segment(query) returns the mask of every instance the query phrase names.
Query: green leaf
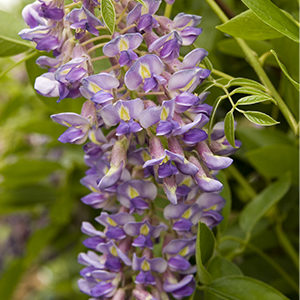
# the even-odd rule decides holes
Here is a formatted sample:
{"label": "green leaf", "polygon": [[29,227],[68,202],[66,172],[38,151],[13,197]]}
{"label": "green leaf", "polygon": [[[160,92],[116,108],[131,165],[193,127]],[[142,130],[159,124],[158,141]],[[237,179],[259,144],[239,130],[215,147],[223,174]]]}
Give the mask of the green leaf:
{"label": "green leaf", "polygon": [[297,42],[299,42],[299,27],[296,21],[290,16],[285,12],[284,12],[269,0],[242,0],[243,3],[255,13],[258,18],[259,18],[265,23],[284,35]]}
{"label": "green leaf", "polygon": [[271,39],[275,38],[282,37],[281,33],[269,26],[260,20],[251,10],[247,10],[231,19],[225,23],[216,27],[219,30],[230,35],[248,40],[260,40]]}
{"label": "green leaf", "polygon": [[235,144],[234,121],[233,111],[231,109],[226,115],[224,121],[224,127],[225,135],[229,143],[234,147],[235,147]]}
{"label": "green leaf", "polygon": [[214,245],[215,243],[214,236],[210,229],[203,223],[198,222],[198,228],[196,246],[196,253],[197,271],[199,278],[200,282],[207,284],[211,280],[211,276],[210,275],[204,266],[204,265],[209,259],[212,255],[214,250]]}
{"label": "green leaf", "polygon": [[[246,153],[246,158],[257,171],[264,176],[270,179],[278,177],[287,172],[291,172],[293,184],[297,185],[298,183],[299,174],[298,170],[299,162],[298,150],[297,147],[289,145],[285,142],[287,144],[274,144],[261,147],[262,148],[255,149]],[[284,143],[284,140],[281,142]],[[263,138],[264,136],[260,137]]]}
{"label": "green leaf", "polygon": [[215,280],[206,286],[206,290],[213,295],[228,300],[251,300],[255,299],[268,300],[289,300],[278,291],[272,287],[262,282],[252,278],[244,276],[229,276]]}
{"label": "green leaf", "polygon": [[267,101],[271,101],[274,102],[274,101],[271,97],[267,96],[259,95],[253,95],[245,97],[239,99],[236,104],[239,105],[249,105],[263,102]]}
{"label": "green leaf", "polygon": [[220,191],[220,196],[224,198],[226,202],[225,201],[225,205],[222,210],[222,215],[224,219],[222,221],[217,227],[220,232],[224,232],[226,230],[231,209],[231,205],[232,201],[231,192],[229,184],[225,174],[223,171],[220,171],[218,175],[217,176],[218,180],[223,184],[223,188],[221,192]]}
{"label": "green leaf", "polygon": [[232,95],[238,93],[244,94],[257,95],[270,96],[264,92],[260,89],[259,89],[252,87],[248,86],[245,86],[234,89],[230,94]]}
{"label": "green leaf", "polygon": [[243,275],[242,272],[237,265],[232,262],[221,256],[215,256],[210,262],[208,266],[208,270],[211,275],[213,279],[215,279],[227,276],[236,275]]}
{"label": "green leaf", "polygon": [[252,88],[264,91],[265,92],[266,90],[264,86],[256,81],[246,78],[241,78],[237,77],[239,78],[235,78],[229,81],[228,85],[227,85],[228,87],[233,86],[251,87]]}
{"label": "green leaf", "polygon": [[24,52],[34,47],[33,45],[23,40],[18,36],[18,32],[25,27],[24,22],[20,19],[17,18],[13,15],[4,11],[0,11],[0,57],[11,56]]}
{"label": "green leaf", "polygon": [[290,187],[291,183],[291,178],[289,174],[286,174],[277,181],[266,188],[258,195],[245,207],[240,215],[239,220],[240,227],[242,228],[245,233],[250,233],[255,225],[271,207],[277,203],[288,191]]}
{"label": "green leaf", "polygon": [[251,122],[259,125],[266,126],[270,126],[275,125],[280,123],[271,117],[261,112],[255,111],[246,111],[242,114]]}
{"label": "green leaf", "polygon": [[101,0],[101,14],[104,21],[111,34],[113,34],[115,29],[115,21],[116,17],[114,5],[111,0]]}
{"label": "green leaf", "polygon": [[274,50],[270,50],[270,51],[274,56],[280,68],[285,75],[297,90],[300,91],[300,84],[291,77],[288,72],[286,68],[283,64],[279,59],[275,51]]}

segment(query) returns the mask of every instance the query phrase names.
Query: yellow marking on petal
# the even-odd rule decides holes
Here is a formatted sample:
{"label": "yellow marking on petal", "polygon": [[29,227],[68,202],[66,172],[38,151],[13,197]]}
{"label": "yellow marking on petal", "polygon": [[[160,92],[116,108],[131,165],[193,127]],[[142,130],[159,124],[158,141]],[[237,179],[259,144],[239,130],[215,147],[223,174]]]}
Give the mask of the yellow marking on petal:
{"label": "yellow marking on petal", "polygon": [[139,195],[138,191],[134,188],[130,186],[128,192],[129,197],[132,199],[138,197]]}
{"label": "yellow marking on petal", "polygon": [[189,219],[191,217],[192,213],[191,208],[190,208],[184,212],[182,216],[182,218],[187,219]]}
{"label": "yellow marking on petal", "polygon": [[164,106],[162,109],[160,117],[162,121],[163,121],[167,120],[169,112],[169,110]]}
{"label": "yellow marking on petal", "polygon": [[185,91],[189,89],[195,81],[196,80],[195,76],[186,86],[182,88],[182,90],[186,90]]}
{"label": "yellow marking on petal", "polygon": [[188,254],[188,248],[186,245],[186,247],[182,249],[179,253],[181,256],[184,256]]}
{"label": "yellow marking on petal", "polygon": [[139,72],[143,79],[147,78],[151,78],[151,73],[149,68],[148,65],[144,64],[141,63],[140,65]]}
{"label": "yellow marking on petal", "polygon": [[89,84],[88,89],[95,93],[99,92],[101,89],[98,85],[90,81]]}
{"label": "yellow marking on petal", "polygon": [[144,271],[149,271],[150,269],[150,265],[145,259],[141,265],[141,269]]}
{"label": "yellow marking on petal", "polygon": [[204,211],[215,210],[216,210],[217,206],[218,205],[214,205],[208,208],[202,210]]}
{"label": "yellow marking on petal", "polygon": [[61,71],[61,74],[65,75],[69,73],[71,69],[72,68],[66,68],[68,69],[63,69],[65,70]]}
{"label": "yellow marking on petal", "polygon": [[101,143],[100,144],[96,137],[95,131],[93,130],[92,129],[89,133],[89,137],[92,143],[93,142],[95,144],[96,144],[100,145]]}
{"label": "yellow marking on petal", "polygon": [[166,155],[160,164],[161,165],[168,162],[169,161],[169,157]]}
{"label": "yellow marking on petal", "polygon": [[107,174],[104,176],[110,176],[114,174],[118,169],[118,167],[117,166],[113,166],[105,172]]}
{"label": "yellow marking on petal", "polygon": [[72,126],[71,124],[65,121],[62,121],[62,124],[69,127]]}
{"label": "yellow marking on petal", "polygon": [[87,19],[87,17],[84,11],[85,10],[82,10],[79,15],[79,17],[78,15],[79,21],[86,19]]}
{"label": "yellow marking on petal", "polygon": [[91,185],[88,185],[89,189],[93,192],[99,192],[96,188]]}
{"label": "yellow marking on petal", "polygon": [[114,220],[109,217],[108,216],[107,221],[109,224],[109,225],[114,226],[114,227],[118,225]]}
{"label": "yellow marking on petal", "polygon": [[116,247],[114,246],[113,245],[110,249],[110,253],[114,256],[116,256],[114,257],[118,256]]}
{"label": "yellow marking on petal", "polygon": [[148,224],[143,224],[140,229],[140,234],[145,235],[145,236],[148,235],[150,230],[148,226],[146,225]]}
{"label": "yellow marking on petal", "polygon": [[143,4],[141,10],[141,15],[147,14],[149,11],[149,6],[147,2],[144,2],[144,6]]}
{"label": "yellow marking on petal", "polygon": [[191,177],[186,177],[182,182],[182,184],[187,186],[190,187],[192,183],[192,181]]}
{"label": "yellow marking on petal", "polygon": [[119,43],[119,50],[121,51],[125,51],[129,49],[129,45],[128,41],[124,38],[120,38]]}
{"label": "yellow marking on petal", "polygon": [[127,108],[122,105],[121,106],[121,107],[119,111],[120,118],[125,121],[129,121],[130,120],[130,116],[129,111]]}
{"label": "yellow marking on petal", "polygon": [[184,27],[181,28],[183,29],[192,25],[193,21],[194,20],[190,20]]}

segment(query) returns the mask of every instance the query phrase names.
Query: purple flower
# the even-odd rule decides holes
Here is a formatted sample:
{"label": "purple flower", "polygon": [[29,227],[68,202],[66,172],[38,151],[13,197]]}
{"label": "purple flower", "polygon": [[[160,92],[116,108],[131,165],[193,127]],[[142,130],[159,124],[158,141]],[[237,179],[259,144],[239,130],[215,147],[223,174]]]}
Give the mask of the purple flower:
{"label": "purple flower", "polygon": [[99,19],[94,16],[90,11],[83,6],[81,9],[74,9],[67,15],[66,20],[70,22],[71,24],[70,28],[75,29],[75,38],[80,39],[84,34],[87,31],[97,36],[100,34],[96,28],[96,27],[102,25],[102,24]]}
{"label": "purple flower", "polygon": [[137,236],[134,241],[133,240],[132,246],[140,248],[148,248],[152,249],[153,245],[152,238],[158,238],[161,232],[162,231],[167,229],[166,225],[161,223],[161,224],[157,226],[152,226],[148,221],[144,221],[142,222],[131,222],[127,223],[124,227],[125,232],[130,236]]}
{"label": "purple flower", "polygon": [[109,239],[119,240],[122,239],[126,238],[126,235],[123,229],[124,225],[128,223],[133,222],[134,220],[133,216],[130,215],[126,213],[110,214],[109,216],[106,212],[102,212],[100,216],[95,219],[96,221],[106,227],[105,234],[105,236]]}
{"label": "purple flower", "polygon": [[145,6],[141,4],[137,4],[128,14],[127,19],[127,23],[128,25],[132,24],[136,22],[137,24],[137,29],[140,31],[151,31],[153,27],[154,28],[158,27],[159,26],[157,21],[156,20],[153,16],[153,15],[158,9],[161,3],[161,0],[144,0]]}
{"label": "purple flower", "polygon": [[75,113],[59,113],[61,114],[56,114],[51,116],[52,119],[56,122],[62,125],[69,127],[59,138],[58,140],[63,143],[68,143],[81,144],[85,142],[88,136],[89,130],[91,126],[91,124],[88,119],[87,119],[82,116]]}
{"label": "purple flower", "polygon": [[222,156],[214,155],[208,146],[205,142],[199,142],[197,146],[197,150],[201,158],[209,169],[213,170],[217,170],[224,169],[230,166],[233,161],[231,158]]}
{"label": "purple flower", "polygon": [[177,219],[177,220],[173,225],[173,229],[179,232],[181,232],[190,231],[192,227],[193,226],[197,224],[200,218],[201,214],[201,208],[196,204],[192,205],[192,206],[185,204],[180,204],[176,205],[168,205],[164,210],[164,217],[167,219]]}
{"label": "purple flower", "polygon": [[149,51],[151,52],[156,51],[160,49],[159,56],[166,62],[171,62],[179,56],[180,47],[182,44],[182,40],[179,34],[175,31],[173,31],[168,34],[161,37],[154,41],[149,47]]}
{"label": "purple flower", "polygon": [[168,88],[171,90],[177,90],[191,92],[205,79],[210,75],[210,71],[206,69],[198,68],[199,67],[191,69],[186,69],[178,71],[172,75],[168,82]]}
{"label": "purple flower", "polygon": [[56,79],[55,81],[55,77],[53,73],[45,73],[40,76],[36,78],[34,86],[35,90],[40,94],[47,97],[58,97],[59,95],[60,85],[61,85]]}
{"label": "purple flower", "polygon": [[137,33],[129,33],[127,34],[118,36],[111,41],[106,44],[103,48],[103,52],[106,56],[110,57],[114,57],[120,54],[119,61],[120,66],[129,65],[130,65],[132,61],[137,59],[138,57],[136,53],[133,50],[139,47],[139,46],[143,40],[143,36],[141,34]]}
{"label": "purple flower", "polygon": [[25,40],[33,41],[37,44],[36,49],[38,50],[45,51],[49,51],[58,49],[61,45],[63,41],[59,39],[54,30],[56,30],[48,26],[43,25],[39,25],[39,26],[32,28],[28,28],[24,29],[20,32],[19,33],[20,37]]}
{"label": "purple flower", "polygon": [[117,101],[115,104],[109,104],[104,107],[100,112],[102,118],[105,125],[109,127],[119,124],[116,130],[116,136],[125,135],[131,133],[141,132],[142,128],[139,123],[134,120],[139,120],[141,112],[144,110],[144,105],[142,100],[138,99],[133,99],[135,100],[130,100],[126,101],[122,100]]}
{"label": "purple flower", "polygon": [[156,132],[157,137],[161,135],[166,136],[171,135],[174,130],[180,128],[179,123],[173,120],[175,105],[174,100],[163,101],[163,102],[161,107],[152,106],[148,108],[143,112],[141,114],[140,122],[143,128],[147,128],[157,123]]}
{"label": "purple flower", "polygon": [[131,261],[126,254],[124,254],[122,250],[118,247],[116,245],[114,242],[110,241],[111,242],[99,244],[97,248],[97,250],[105,255],[105,258],[104,267],[109,270],[115,272],[119,272],[122,267],[122,263],[128,266],[132,265],[131,264]]}
{"label": "purple flower", "polygon": [[55,72],[55,79],[60,83],[59,90],[60,100],[68,97],[75,98],[81,95],[79,89],[80,85],[80,81],[87,75],[87,57],[76,57],[67,63],[59,67]]}
{"label": "purple flower", "polygon": [[152,54],[148,54],[139,58],[130,68],[126,73],[124,78],[125,84],[129,90],[136,90],[143,83],[143,88],[146,93],[152,90],[156,90],[160,84],[163,84],[167,81],[160,75],[163,71],[164,65],[158,56]]}
{"label": "purple flower", "polygon": [[130,214],[136,211],[142,213],[144,210],[149,208],[148,200],[153,200],[156,198],[157,192],[156,186],[152,183],[148,181],[138,180],[130,180],[119,185],[117,190],[118,198],[119,202],[124,206],[130,209]]}
{"label": "purple flower", "polygon": [[195,287],[195,283],[194,276],[192,275],[187,275],[177,283],[173,283],[165,282],[163,286],[164,290],[169,293],[173,293],[172,294],[175,299],[181,299],[181,298],[189,296],[193,294]]}
{"label": "purple flower", "polygon": [[86,98],[91,100],[97,104],[106,104],[112,100],[113,100],[112,89],[119,87],[119,82],[117,78],[111,74],[107,73],[101,73],[89,76],[84,78],[81,82],[82,86],[80,87],[80,91],[82,95]]}
{"label": "purple flower", "polygon": [[135,283],[139,284],[150,285],[155,285],[155,278],[152,274],[152,272],[162,273],[166,270],[167,266],[167,264],[165,260],[161,258],[158,258],[148,259],[144,257],[141,258],[137,257],[135,253],[134,252],[132,266],[133,270],[140,271],[140,273],[136,276]]}
{"label": "purple flower", "polygon": [[176,15],[173,21],[173,29],[175,29],[180,35],[182,39],[182,44],[185,46],[193,44],[197,38],[202,32],[202,28],[193,27],[198,25],[201,21],[201,17],[194,15],[185,14],[183,13],[178,13],[180,14]]}

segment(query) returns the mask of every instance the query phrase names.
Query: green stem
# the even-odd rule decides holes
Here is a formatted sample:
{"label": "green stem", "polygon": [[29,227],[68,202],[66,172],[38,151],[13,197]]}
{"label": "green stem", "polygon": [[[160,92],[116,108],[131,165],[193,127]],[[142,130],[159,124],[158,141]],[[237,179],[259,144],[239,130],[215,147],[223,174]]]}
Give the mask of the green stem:
{"label": "green stem", "polygon": [[170,18],[172,10],[172,4],[170,4],[166,3],[165,11],[164,12],[164,16],[168,18]]}
{"label": "green stem", "polygon": [[265,253],[255,246],[239,238],[231,236],[226,236],[221,239],[221,241],[228,240],[232,240],[237,242],[247,247],[257,254],[273,267],[298,294],[298,285],[288,273],[279,265],[272,259],[268,256]]}
{"label": "green stem", "polygon": [[29,54],[27,55],[21,59],[10,66],[0,74],[0,78],[2,78],[4,76],[10,71],[17,66],[31,58],[35,56],[37,52],[35,51],[30,50],[30,51],[26,52]]}
{"label": "green stem", "polygon": [[299,259],[297,254],[295,250],[290,242],[282,229],[281,222],[277,222],[277,224],[275,228],[276,230],[276,232],[279,242],[283,248],[290,257],[298,270],[299,268]]}
{"label": "green stem", "polygon": [[[243,51],[249,63],[255,71],[261,82],[262,82],[269,92],[275,99],[277,103],[280,110],[284,116],[293,131],[295,135],[299,134],[297,122],[287,106],[268,77],[260,63],[256,53],[252,50],[244,40],[240,38],[235,38],[235,39]],[[220,7],[216,4],[214,0],[205,0],[208,4],[220,19],[222,22],[226,22],[229,20]]]}
{"label": "green stem", "polygon": [[227,170],[227,171],[242,187],[245,192],[249,197],[251,199],[252,199],[256,196],[256,192],[248,182],[239,171],[235,166],[231,165]]}

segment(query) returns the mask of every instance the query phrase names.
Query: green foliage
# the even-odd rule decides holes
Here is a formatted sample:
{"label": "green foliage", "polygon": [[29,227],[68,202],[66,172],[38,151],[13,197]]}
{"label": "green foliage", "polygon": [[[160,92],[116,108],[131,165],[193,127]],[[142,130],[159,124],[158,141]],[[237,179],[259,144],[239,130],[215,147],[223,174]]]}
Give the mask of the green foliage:
{"label": "green foliage", "polygon": [[223,32],[233,36],[242,38],[248,40],[263,40],[281,37],[282,35],[281,33],[273,29],[269,26],[260,20],[251,10],[247,10],[231,19],[225,23],[216,27],[218,29]]}
{"label": "green foliage", "polygon": [[213,234],[207,226],[203,223],[199,223],[198,225],[198,229],[196,245],[196,256],[197,268],[197,272],[200,282],[207,284],[211,281],[211,277],[210,275],[204,266],[212,255],[214,250],[214,245],[215,243]]}
{"label": "green foliage", "polygon": [[253,199],[243,210],[239,218],[239,222],[241,227],[245,233],[250,233],[255,225],[264,214],[286,194],[290,187],[291,180],[289,175],[285,175],[277,181],[269,186]]}
{"label": "green foliage", "polygon": [[234,126],[234,122],[233,109],[226,114],[224,121],[224,129],[226,137],[230,144],[234,147],[235,147],[235,143]]}
{"label": "green foliage", "polygon": [[281,300],[288,299],[283,295],[279,292],[273,288],[262,282],[249,277],[241,276],[227,276],[213,281],[206,288],[208,292],[215,296],[220,297],[220,299],[233,300],[250,300],[254,299],[275,300]]}
{"label": "green foliage", "polygon": [[0,11],[0,57],[6,56],[10,56],[18,54],[26,51],[29,49],[34,48],[30,43],[26,42],[19,37],[18,34],[19,31],[25,27],[23,21],[17,18],[13,15],[3,11]]}
{"label": "green foliage", "polygon": [[112,1],[110,0],[101,0],[101,15],[107,27],[111,33],[114,33],[115,27],[115,23],[116,15],[114,5]]}
{"label": "green foliage", "polygon": [[299,43],[299,25],[288,13],[281,10],[274,4],[269,0],[242,0],[244,4],[254,12],[262,21],[289,38]]}

